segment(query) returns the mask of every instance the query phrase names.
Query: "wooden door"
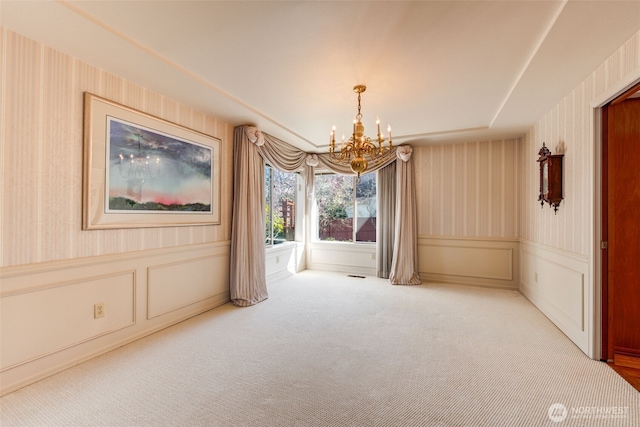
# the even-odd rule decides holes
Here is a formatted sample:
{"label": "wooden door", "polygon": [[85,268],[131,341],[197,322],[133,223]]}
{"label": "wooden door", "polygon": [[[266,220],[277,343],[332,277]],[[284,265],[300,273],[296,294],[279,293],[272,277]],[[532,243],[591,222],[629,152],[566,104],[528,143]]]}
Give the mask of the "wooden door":
{"label": "wooden door", "polygon": [[603,254],[603,311],[606,316],[603,331],[603,355],[605,359],[612,360],[616,365],[640,368],[640,97],[614,101],[603,109],[603,239],[607,242]]}

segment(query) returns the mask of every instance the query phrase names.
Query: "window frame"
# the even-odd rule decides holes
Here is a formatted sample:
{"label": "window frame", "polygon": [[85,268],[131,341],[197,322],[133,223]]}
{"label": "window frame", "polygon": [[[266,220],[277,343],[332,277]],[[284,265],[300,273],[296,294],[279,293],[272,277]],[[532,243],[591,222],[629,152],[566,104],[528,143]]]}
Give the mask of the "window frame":
{"label": "window frame", "polygon": [[[270,175],[268,193],[265,191],[264,200],[265,204],[265,211],[268,206],[269,217],[265,212],[264,222],[266,231],[268,221],[270,225],[270,232],[267,238],[266,232],[264,237],[265,243],[265,248],[269,248],[280,247],[287,244],[301,241],[303,236],[302,231],[304,229],[303,222],[304,215],[303,208],[304,204],[298,201],[305,199],[301,197],[302,181],[300,172],[287,172],[283,171],[265,162],[265,180],[266,178],[266,171],[270,169]],[[274,182],[273,175],[274,171],[286,174],[294,175],[296,179],[295,185],[294,216],[294,220],[296,225],[294,231],[294,239],[285,241],[280,243],[275,243],[274,234],[273,208],[275,200],[273,196]],[[265,190],[267,189],[265,184]]]}
{"label": "window frame", "polygon": [[359,178],[355,175],[349,175],[332,172],[316,172],[314,175],[314,179],[319,176],[334,175],[346,177],[350,177],[352,180],[352,186],[351,197],[353,213],[352,218],[352,241],[344,241],[322,240],[319,237],[320,232],[319,221],[319,214],[315,191],[313,195],[313,206],[311,218],[312,222],[312,239],[314,243],[331,244],[371,245],[376,245],[377,235],[377,222],[378,202],[377,198],[378,194],[378,180],[377,171],[373,171],[368,174],[375,174],[376,202],[376,217],[375,232],[376,240],[372,241],[360,241],[356,240],[358,229],[357,225],[358,221],[357,211],[358,207],[357,198],[357,186]]}

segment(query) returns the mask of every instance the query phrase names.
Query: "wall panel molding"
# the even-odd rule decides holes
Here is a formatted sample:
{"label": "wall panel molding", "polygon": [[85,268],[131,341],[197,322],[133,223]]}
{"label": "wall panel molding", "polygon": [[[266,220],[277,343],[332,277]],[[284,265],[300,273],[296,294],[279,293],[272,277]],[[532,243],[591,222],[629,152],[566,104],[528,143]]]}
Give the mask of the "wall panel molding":
{"label": "wall panel molding", "polygon": [[[0,373],[17,366],[136,324],[135,301],[136,271],[128,270],[62,283],[56,283],[27,289],[23,291],[4,294],[0,298],[2,325],[2,355]],[[93,319],[93,303],[102,302],[108,307],[109,315],[99,319]],[[83,304],[83,309],[78,309],[79,304]]]}
{"label": "wall panel molding", "polygon": [[[223,293],[227,290],[222,286],[230,282],[226,273],[229,262],[229,254],[217,254],[211,256],[184,260],[167,264],[155,265],[147,268],[147,319],[151,319]],[[211,286],[212,280],[216,276],[216,286]],[[183,277],[191,277],[186,282]]]}
{"label": "wall panel molding", "polygon": [[418,240],[418,267],[422,278],[427,281],[463,284],[512,289],[517,289],[518,281],[519,243],[517,239],[490,237],[482,237],[478,238],[463,236],[435,236],[419,235]]}
{"label": "wall panel molding", "polygon": [[[228,261],[230,250],[229,241],[173,248],[157,249],[130,253],[35,264],[28,268],[21,266],[0,269],[0,323],[2,339],[0,350],[0,394],[5,394],[33,382],[213,308],[229,301]],[[94,304],[104,302],[106,315],[94,320]]]}
{"label": "wall panel molding", "polygon": [[309,244],[308,269],[336,271],[376,276],[376,246],[371,244],[333,243],[321,242],[313,242]]}
{"label": "wall panel molding", "polygon": [[591,355],[590,337],[593,333],[590,319],[594,313],[589,301],[593,300],[592,290],[587,286],[589,273],[589,261],[587,257],[538,243],[525,240],[521,240],[520,248],[521,256],[520,291],[528,299],[585,353]]}

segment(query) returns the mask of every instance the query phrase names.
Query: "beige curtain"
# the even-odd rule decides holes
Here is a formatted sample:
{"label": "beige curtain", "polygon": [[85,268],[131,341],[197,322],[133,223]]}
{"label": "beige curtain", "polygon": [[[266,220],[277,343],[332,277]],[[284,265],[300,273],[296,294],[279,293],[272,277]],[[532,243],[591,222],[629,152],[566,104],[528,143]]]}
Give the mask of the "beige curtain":
{"label": "beige curtain", "polygon": [[396,163],[396,184],[397,192],[393,259],[389,279],[392,284],[402,284],[411,285],[420,284],[421,280],[418,270],[417,239],[417,229],[415,183],[411,157],[412,151],[411,146],[400,146],[396,152],[398,159]]}
{"label": "beige curtain", "polygon": [[377,257],[377,276],[383,278],[389,278],[393,256],[395,220],[396,188],[396,162],[392,162],[378,171],[377,188],[377,196],[378,200],[376,249]]}
{"label": "beige curtain", "polygon": [[[234,188],[230,264],[230,298],[234,305],[241,306],[248,306],[256,304],[268,298],[266,283],[265,256],[265,212],[264,177],[264,162],[255,143],[259,141],[245,131],[245,127],[237,127],[234,131]],[[255,140],[250,141],[250,136]]]}
{"label": "beige curtain", "polygon": [[245,134],[248,135],[248,139],[258,147],[259,154],[272,166],[284,172],[302,172],[306,185],[306,189],[307,197],[310,198],[313,194],[313,189],[314,167],[318,165],[318,155],[307,153],[283,141],[268,134],[262,133],[257,127],[249,126],[243,126]]}
{"label": "beige curtain", "polygon": [[258,141],[262,138],[265,140],[261,143],[257,142],[258,151],[268,164],[282,171],[292,173],[302,171],[306,166],[305,160],[310,155],[294,147],[283,141],[269,135],[260,133],[256,128],[248,127],[248,132],[258,132]]}
{"label": "beige curtain", "polygon": [[265,252],[265,214],[264,171],[265,160],[273,167],[286,172],[304,172],[307,182],[314,182],[309,176],[313,177],[314,155],[308,154],[251,126],[241,126],[234,129],[234,192],[230,262],[230,296],[233,303],[239,306],[251,306],[268,298],[266,283]]}
{"label": "beige curtain", "polygon": [[[302,172],[305,178],[307,197],[312,198],[316,168],[342,174],[353,175],[348,165],[337,164],[331,161],[327,153],[319,154],[306,153],[251,126],[239,126],[234,131],[234,189],[230,265],[230,293],[232,302],[239,306],[250,306],[268,298],[266,282],[264,228],[265,220],[264,168],[265,160],[274,167],[287,172]],[[417,268],[417,238],[415,190],[413,172],[410,160],[412,150],[410,146],[394,147],[392,154],[382,161],[369,165],[368,173],[379,170],[396,162],[395,220],[388,221],[384,228],[385,249],[379,251],[388,262],[390,251],[388,243],[393,238],[392,260],[388,274],[391,284],[421,284]],[[383,173],[382,181],[388,184],[393,180],[388,177],[390,169]],[[387,267],[379,267],[379,273],[386,274]],[[387,210],[395,203],[384,203]],[[387,212],[383,215],[390,218],[391,214]]]}

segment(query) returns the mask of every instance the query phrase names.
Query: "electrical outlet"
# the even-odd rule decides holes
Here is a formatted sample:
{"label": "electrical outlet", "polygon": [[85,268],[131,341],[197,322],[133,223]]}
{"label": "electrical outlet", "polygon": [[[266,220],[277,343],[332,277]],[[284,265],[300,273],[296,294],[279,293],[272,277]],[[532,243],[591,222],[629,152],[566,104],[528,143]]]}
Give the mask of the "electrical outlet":
{"label": "electrical outlet", "polygon": [[105,316],[105,306],[104,302],[102,302],[94,304],[94,317],[95,319],[100,318]]}

